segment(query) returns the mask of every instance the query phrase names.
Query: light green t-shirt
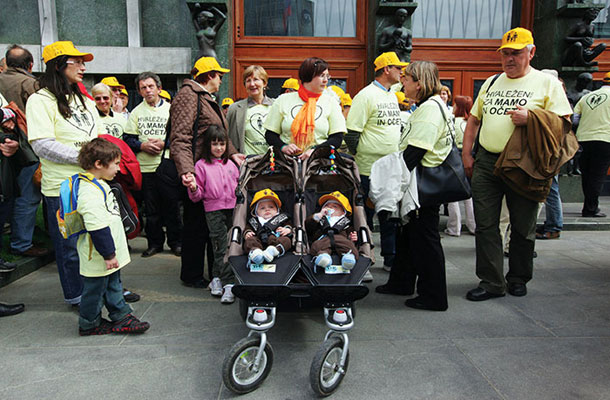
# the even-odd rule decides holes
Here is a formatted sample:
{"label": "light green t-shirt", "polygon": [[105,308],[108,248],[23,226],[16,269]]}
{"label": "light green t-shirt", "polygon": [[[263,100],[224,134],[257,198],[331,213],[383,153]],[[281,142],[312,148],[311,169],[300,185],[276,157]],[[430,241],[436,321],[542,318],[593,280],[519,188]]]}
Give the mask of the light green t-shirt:
{"label": "light green t-shirt", "polygon": [[412,113],[407,111],[402,111],[400,112],[401,122],[401,134],[399,142],[399,151],[403,151],[406,147],[407,122],[410,117]]}
{"label": "light green t-shirt", "polygon": [[577,137],[578,141],[601,141],[610,142],[610,86],[603,86],[599,89],[583,96],[576,105],[573,113],[582,115],[577,129]]}
{"label": "light green t-shirt", "polygon": [[257,104],[248,108],[246,112],[246,118],[244,126],[244,152],[246,156],[263,154],[267,151],[269,146],[265,138],[264,122],[270,110],[271,106],[262,104]]}
{"label": "light green t-shirt", "polygon": [[379,87],[373,82],[361,90],[354,98],[347,119],[347,129],[361,133],[355,158],[360,174],[367,176],[370,175],[372,164],[380,158],[394,152],[398,151],[401,134],[401,125],[402,121],[396,95]]}
{"label": "light green t-shirt", "polygon": [[113,115],[101,116],[99,117],[99,121],[105,134],[111,135],[118,138],[121,138],[124,132],[125,127],[127,123],[127,119],[123,115],[118,113],[112,112]]}
{"label": "light green t-shirt", "polygon": [[[104,195],[98,186],[84,180],[80,181],[77,200],[77,212],[82,216],[87,231],[93,231],[109,227],[115,247],[116,257],[120,268],[128,264],[130,259],[126,238],[118,204],[107,183],[100,178],[99,182],[106,192],[106,200],[104,204]],[[77,243],[77,249],[79,258],[80,274],[87,277],[99,277],[109,275],[117,271],[118,269],[106,270],[104,259],[97,251],[93,245],[88,232],[79,236]]]}
{"label": "light green t-shirt", "polygon": [[516,127],[506,112],[517,109],[517,104],[530,110],[537,109],[544,109],[555,113],[560,116],[573,114],[571,108],[560,81],[553,76],[531,68],[530,72],[521,78],[513,79],[508,78],[505,73],[501,74],[488,92],[488,88],[494,76],[488,78],[482,87],[470,113],[479,120],[483,119],[479,139],[481,146],[491,153],[501,153]]}
{"label": "light green t-shirt", "polygon": [[[440,165],[445,159],[451,150],[452,144],[451,134],[447,123],[443,116],[437,103],[442,104],[442,99],[436,94],[419,106],[412,114],[407,123],[407,134],[406,138],[407,146],[413,146],[427,150],[421,162],[424,167],[434,167]],[[449,112],[444,106],[445,118],[449,118]]]}
{"label": "light green t-shirt", "polygon": [[[146,101],[142,101],[138,106],[133,109],[124,130],[125,134],[137,135],[139,141],[143,143],[153,138],[165,140],[165,129],[169,116],[170,104],[162,99],[161,104],[155,107],[150,107]],[[162,153],[158,155],[152,155],[142,151],[137,153],[137,158],[140,164],[141,172],[146,173],[154,172],[160,163]],[[169,148],[165,152],[166,158],[169,158]]]}
{"label": "light green t-shirt", "polygon": [[[298,92],[293,92],[280,95],[274,102],[264,123],[264,129],[280,134],[280,139],[285,143],[292,143],[292,139],[291,124],[305,102],[299,97]],[[320,144],[326,141],[329,136],[336,133],[345,133],[346,131],[344,118],[339,103],[325,92],[317,99],[315,118],[314,141],[310,147]]]}
{"label": "light green t-shirt", "polygon": [[[46,89],[42,89],[29,97],[26,106],[26,116],[28,127],[28,138],[30,142],[40,139],[51,138],[64,145],[80,150],[83,144],[88,142],[102,133],[101,126],[98,121],[99,117],[98,112],[93,101],[83,96],[86,107],[83,107],[75,97],[69,104],[72,114],[71,118],[65,119],[59,112],[55,96]],[[61,183],[70,176],[83,171],[78,165],[68,164],[60,164],[41,158],[41,166],[42,174],[41,191],[45,196],[54,197],[59,196],[59,190]]]}
{"label": "light green t-shirt", "polygon": [[467,124],[467,120],[466,120],[462,117],[456,117],[454,121],[455,137],[456,145],[458,149],[462,149],[463,145],[464,132]]}

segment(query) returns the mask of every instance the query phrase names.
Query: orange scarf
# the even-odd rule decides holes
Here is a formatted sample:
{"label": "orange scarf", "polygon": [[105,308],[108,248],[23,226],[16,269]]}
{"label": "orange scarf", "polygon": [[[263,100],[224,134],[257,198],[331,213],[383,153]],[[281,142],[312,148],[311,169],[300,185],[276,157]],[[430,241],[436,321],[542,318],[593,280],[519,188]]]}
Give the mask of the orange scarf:
{"label": "orange scarf", "polygon": [[302,84],[298,91],[299,96],[305,103],[301,108],[295,117],[291,126],[292,138],[292,142],[304,151],[309,147],[314,140],[315,118],[317,100],[322,95],[306,90]]}

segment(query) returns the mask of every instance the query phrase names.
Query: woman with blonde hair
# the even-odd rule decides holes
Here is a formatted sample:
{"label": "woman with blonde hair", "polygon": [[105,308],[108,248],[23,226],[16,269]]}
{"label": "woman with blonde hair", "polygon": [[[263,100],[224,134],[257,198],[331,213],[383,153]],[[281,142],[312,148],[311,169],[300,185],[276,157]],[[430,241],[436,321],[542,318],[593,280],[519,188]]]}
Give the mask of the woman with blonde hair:
{"label": "woman with blonde hair", "polygon": [[[445,272],[445,261],[438,228],[439,220],[439,204],[431,206],[422,206],[408,214],[409,222],[401,228],[396,242],[397,254],[387,284],[375,288],[378,293],[409,295],[414,293],[417,280],[417,297],[406,300],[405,305],[412,308],[427,310],[444,311],[448,308]],[[435,167],[441,164],[450,153],[452,145],[451,132],[448,123],[450,116],[443,101],[439,95],[441,91],[438,69],[434,63],[425,61],[416,61],[406,67],[401,79],[406,97],[414,100],[418,106],[407,121],[407,129],[409,133],[405,139],[407,145],[402,157],[411,172],[419,165],[426,167]]]}
{"label": "woman with blonde hair", "polygon": [[246,89],[248,96],[247,98],[236,102],[229,106],[227,114],[228,130],[229,137],[233,144],[239,152],[248,155],[264,154],[267,150],[269,146],[266,141],[263,124],[270,109],[273,103],[272,99],[266,96],[265,92],[268,82],[268,74],[262,66],[256,65],[251,65],[244,70],[243,77],[243,83]]}

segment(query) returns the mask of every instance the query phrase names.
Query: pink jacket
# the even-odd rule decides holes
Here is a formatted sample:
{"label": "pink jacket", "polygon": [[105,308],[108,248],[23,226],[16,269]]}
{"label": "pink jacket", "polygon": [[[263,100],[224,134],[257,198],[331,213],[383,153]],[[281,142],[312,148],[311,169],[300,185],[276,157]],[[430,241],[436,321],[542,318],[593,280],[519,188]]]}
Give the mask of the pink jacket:
{"label": "pink jacket", "polygon": [[217,159],[210,164],[201,158],[195,165],[195,169],[197,188],[195,192],[188,191],[189,197],[193,203],[203,201],[205,212],[227,209],[234,209],[236,202],[235,190],[238,182],[239,175],[239,171],[236,165],[230,160],[225,163]]}

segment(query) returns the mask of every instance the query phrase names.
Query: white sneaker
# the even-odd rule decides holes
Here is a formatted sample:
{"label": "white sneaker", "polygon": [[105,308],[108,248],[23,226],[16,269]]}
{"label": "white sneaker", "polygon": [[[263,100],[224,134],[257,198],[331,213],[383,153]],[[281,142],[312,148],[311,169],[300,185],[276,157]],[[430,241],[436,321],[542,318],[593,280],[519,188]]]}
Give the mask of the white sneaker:
{"label": "white sneaker", "polygon": [[263,252],[263,256],[266,262],[270,262],[274,260],[274,258],[278,256],[279,255],[279,251],[276,246],[268,246]]}
{"label": "white sneaker", "polygon": [[231,284],[229,284],[224,286],[224,291],[221,298],[221,303],[226,304],[230,304],[234,302],[235,298],[232,292],[232,287],[235,285]]}
{"label": "white sneaker", "polygon": [[370,271],[371,270],[367,270],[364,276],[362,281],[365,282],[372,282],[373,280],[373,276]]}
{"label": "white sneaker", "polygon": [[261,264],[264,260],[264,254],[262,250],[262,249],[257,248],[250,251],[249,256],[250,261],[254,264]]}
{"label": "white sneaker", "polygon": [[213,278],[208,287],[211,292],[212,297],[213,296],[222,296],[223,292],[223,289],[222,284],[219,278],[215,277],[216,278]]}
{"label": "white sneaker", "polygon": [[326,253],[323,253],[314,258],[315,262],[314,260],[316,266],[321,268],[325,268],[332,264],[332,259],[330,255]]}

